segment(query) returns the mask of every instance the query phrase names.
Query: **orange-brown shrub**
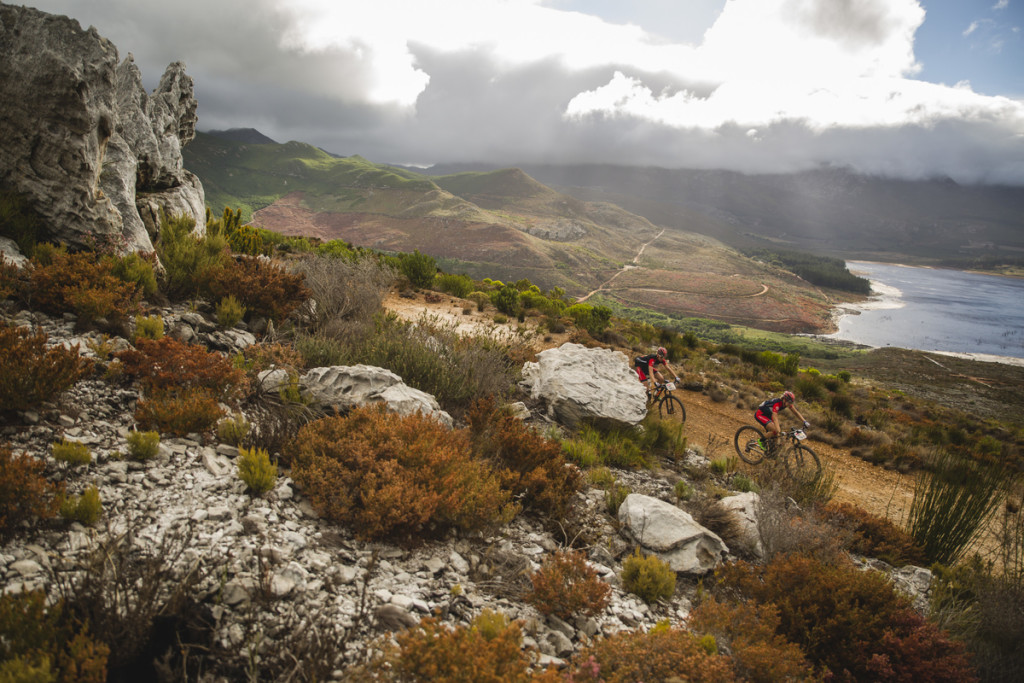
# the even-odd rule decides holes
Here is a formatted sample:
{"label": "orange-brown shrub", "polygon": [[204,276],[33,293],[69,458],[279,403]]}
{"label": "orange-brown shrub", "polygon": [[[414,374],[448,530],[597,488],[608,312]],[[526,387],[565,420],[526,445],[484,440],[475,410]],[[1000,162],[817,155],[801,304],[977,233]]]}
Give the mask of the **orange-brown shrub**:
{"label": "orange-brown shrub", "polygon": [[487,462],[472,457],[467,435],[463,430],[449,430],[430,417],[419,414],[400,416],[389,413],[380,405],[357,408],[348,415],[324,418],[305,425],[285,451],[293,465],[293,475],[323,517],[351,525],[358,536],[367,539],[421,535],[431,531],[440,532],[449,528],[476,529],[509,520],[517,510],[508,491],[501,488],[501,480]]}
{"label": "orange-brown shrub", "polygon": [[927,559],[924,552],[908,533],[885,518],[873,515],[852,504],[832,502],[823,508],[823,518],[830,525],[848,531],[851,539],[846,545],[848,551],[880,559],[894,566],[903,566],[908,564],[927,565]]}
{"label": "orange-brown shrub", "polygon": [[729,683],[740,680],[734,674],[727,657],[708,653],[696,636],[682,629],[670,628],[656,628],[649,632],[623,632],[597,640],[574,658],[570,680],[574,683],[633,683],[637,681],[665,681],[673,678],[693,683]]}
{"label": "orange-brown shrub", "polygon": [[92,361],[80,358],[77,346],[67,349],[62,346],[47,347],[47,335],[40,329],[33,331],[27,328],[0,325],[0,410],[24,410],[51,399],[68,388],[93,369]]}
{"label": "orange-brown shrub", "polygon": [[748,604],[720,602],[710,595],[692,611],[689,618],[689,627],[692,632],[699,635],[706,634],[713,636],[720,650],[724,648],[731,653],[730,659],[733,668],[739,678],[756,683],[771,683],[775,681],[809,681],[818,680],[813,668],[807,660],[799,646],[786,640],[778,631],[780,621],[777,610],[773,605],[752,603]]}
{"label": "orange-brown shrub", "polygon": [[529,671],[530,659],[527,653],[520,649],[521,633],[518,625],[514,622],[493,635],[475,627],[457,626],[451,629],[433,617],[426,617],[416,627],[396,635],[397,649],[388,652],[371,667],[375,675],[366,677],[370,680],[405,681],[460,681],[486,683],[527,682],[535,680]]}
{"label": "orange-brown shrub", "polygon": [[492,396],[474,402],[467,416],[472,444],[476,454],[491,460],[503,473],[503,487],[510,488],[515,496],[521,496],[524,508],[536,510],[559,518],[563,516],[574,494],[581,486],[582,476],[578,468],[566,462],[560,443],[545,438],[531,429],[520,420],[496,409]]}
{"label": "orange-brown shrub", "polygon": [[206,289],[212,301],[218,301],[228,296],[234,296],[246,309],[250,315],[263,316],[275,321],[281,321],[312,295],[304,283],[304,277],[300,274],[292,274],[279,264],[260,258],[243,258],[212,268],[208,274]]}
{"label": "orange-brown shrub", "polygon": [[16,298],[22,296],[26,289],[28,282],[28,278],[27,274],[24,270],[5,258],[0,257],[0,301],[10,298]]}
{"label": "orange-brown shrub", "polygon": [[545,559],[540,568],[531,575],[532,588],[524,598],[544,615],[554,615],[567,620],[579,614],[594,616],[602,612],[608,604],[612,588],[600,578],[581,552],[569,550],[557,552]]}
{"label": "orange-brown shrub", "polygon": [[136,341],[136,348],[120,352],[115,355],[122,362],[124,374],[137,378],[147,392],[162,392],[185,389],[204,389],[208,393],[222,400],[228,400],[237,397],[245,382],[244,371],[234,367],[230,360],[218,352],[211,352],[201,346],[185,343],[169,337],[164,337],[158,340],[141,338]]}
{"label": "orange-brown shrub", "polygon": [[914,611],[907,598],[897,593],[884,575],[856,569],[850,562],[827,563],[799,555],[777,555],[767,566],[760,568],[741,562],[722,567],[717,573],[721,587],[758,603],[775,605],[779,616],[778,632],[788,640],[799,645],[812,663],[830,669],[833,678],[844,681],[864,680],[881,681],[971,681],[975,679],[963,647]]}
{"label": "orange-brown shrub", "polygon": [[44,477],[45,463],[27,454],[15,455],[7,445],[0,445],[0,542],[4,542],[13,536],[22,522],[37,518],[50,518],[55,516],[60,504],[63,487],[52,484]]}
{"label": "orange-brown shrub", "polygon": [[273,343],[271,344],[256,344],[246,347],[243,351],[244,364],[246,371],[254,375],[262,371],[272,368],[296,369],[304,366],[304,360],[301,353],[291,344]]}
{"label": "orange-brown shrub", "polygon": [[64,611],[62,602],[47,608],[45,592],[34,591],[16,595],[0,594],[0,663],[18,659],[37,670],[46,671],[45,677],[31,677],[23,680],[49,680],[58,683],[102,683],[106,681],[109,646],[95,640],[89,635],[87,627],[79,627]]}
{"label": "orange-brown shrub", "polygon": [[216,398],[208,390],[201,388],[188,388],[180,390],[169,390],[157,391],[138,401],[134,417],[140,429],[149,430],[180,437],[192,433],[202,433],[212,429],[223,416],[223,412]]}
{"label": "orange-brown shrub", "polygon": [[124,320],[126,316],[140,312],[142,287],[139,283],[126,281],[114,274],[117,261],[113,256],[92,252],[67,253],[61,250],[55,250],[43,261],[33,259],[34,266],[29,275],[29,295],[32,306],[56,315],[72,311],[78,316],[78,326],[84,326],[99,318],[104,318],[112,322]]}

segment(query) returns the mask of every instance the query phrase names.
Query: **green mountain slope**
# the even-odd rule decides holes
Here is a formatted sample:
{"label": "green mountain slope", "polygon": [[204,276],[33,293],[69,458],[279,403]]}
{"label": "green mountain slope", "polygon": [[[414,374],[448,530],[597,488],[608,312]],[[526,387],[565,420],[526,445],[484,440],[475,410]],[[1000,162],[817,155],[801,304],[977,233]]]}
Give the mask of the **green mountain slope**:
{"label": "green mountain slope", "polygon": [[360,157],[336,157],[303,142],[269,143],[251,132],[227,139],[201,134],[186,148],[185,165],[203,180],[208,204],[218,214],[224,206],[239,207],[253,224],[288,235],[336,239],[381,250],[409,252],[416,249],[435,257],[446,270],[509,281],[526,278],[545,289],[558,286],[577,297],[594,296],[594,300],[622,307],[651,309],[673,316],[705,316],[783,331],[812,331],[827,321],[832,299],[792,274],[752,260],[716,240],[684,229],[664,229],[672,220],[658,225],[613,203],[586,201],[552,189],[517,168],[429,176],[407,169],[375,164]]}

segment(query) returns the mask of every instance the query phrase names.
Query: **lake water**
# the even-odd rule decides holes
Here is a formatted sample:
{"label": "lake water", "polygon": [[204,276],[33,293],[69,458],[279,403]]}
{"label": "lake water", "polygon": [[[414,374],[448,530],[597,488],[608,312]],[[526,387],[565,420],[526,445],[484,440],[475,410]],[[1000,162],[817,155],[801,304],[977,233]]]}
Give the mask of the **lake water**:
{"label": "lake water", "polygon": [[985,275],[954,270],[925,268],[869,262],[851,262],[847,263],[850,271],[872,281],[873,297],[860,305],[844,305],[837,332],[829,336],[875,347],[890,346],[929,351],[999,357],[991,359],[1021,364],[1024,360],[1024,279]]}

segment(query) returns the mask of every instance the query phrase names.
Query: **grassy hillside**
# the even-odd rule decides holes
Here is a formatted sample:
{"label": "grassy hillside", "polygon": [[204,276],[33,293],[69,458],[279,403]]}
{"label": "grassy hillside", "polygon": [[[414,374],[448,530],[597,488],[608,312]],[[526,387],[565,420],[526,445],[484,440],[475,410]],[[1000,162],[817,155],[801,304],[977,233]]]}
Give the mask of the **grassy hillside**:
{"label": "grassy hillside", "polygon": [[201,134],[186,149],[185,164],[203,180],[209,206],[218,214],[224,206],[242,208],[244,220],[286,235],[341,240],[383,251],[406,252],[417,250],[439,259],[446,269],[479,278],[528,279],[546,289],[557,286],[579,298],[597,292],[627,308],[646,308],[674,316],[701,316],[781,331],[812,331],[826,324],[833,298],[779,268],[750,259],[719,241],[678,227],[678,222],[691,214],[658,216],[660,225],[612,203],[588,201],[559,192],[516,168],[429,176],[407,169],[375,164],[360,157],[339,158],[299,141],[283,144],[245,141],[263,139],[249,134],[228,139]]}

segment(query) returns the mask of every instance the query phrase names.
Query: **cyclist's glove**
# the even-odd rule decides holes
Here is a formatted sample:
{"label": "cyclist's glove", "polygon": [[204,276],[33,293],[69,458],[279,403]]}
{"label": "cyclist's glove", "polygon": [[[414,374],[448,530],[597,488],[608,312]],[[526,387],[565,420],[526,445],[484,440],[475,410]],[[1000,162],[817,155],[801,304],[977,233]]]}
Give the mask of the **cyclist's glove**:
{"label": "cyclist's glove", "polygon": [[809,428],[810,426],[810,422],[805,420],[803,424],[804,428]]}

